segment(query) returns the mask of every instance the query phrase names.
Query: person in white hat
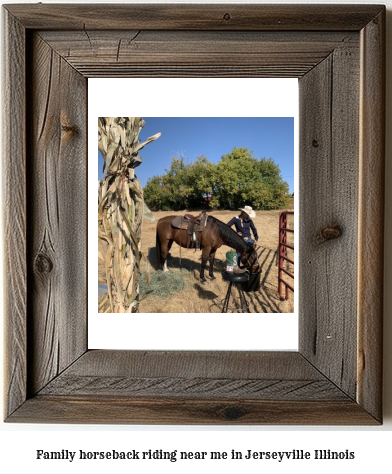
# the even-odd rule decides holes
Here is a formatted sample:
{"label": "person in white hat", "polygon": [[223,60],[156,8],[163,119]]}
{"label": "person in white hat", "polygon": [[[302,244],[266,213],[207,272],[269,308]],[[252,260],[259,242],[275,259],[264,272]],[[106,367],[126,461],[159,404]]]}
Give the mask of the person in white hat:
{"label": "person in white hat", "polygon": [[252,219],[257,215],[250,205],[243,208],[238,209],[242,212],[237,216],[233,217],[227,224],[230,228],[234,225],[237,232],[248,244],[253,244],[251,233],[253,233],[254,239],[257,243],[258,239],[258,234],[255,226]]}

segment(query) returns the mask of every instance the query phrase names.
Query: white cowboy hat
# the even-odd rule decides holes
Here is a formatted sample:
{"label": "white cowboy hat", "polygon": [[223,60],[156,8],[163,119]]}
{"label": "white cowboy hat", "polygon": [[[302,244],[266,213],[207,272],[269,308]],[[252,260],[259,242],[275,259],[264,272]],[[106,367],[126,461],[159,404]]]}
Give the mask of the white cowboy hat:
{"label": "white cowboy hat", "polygon": [[238,209],[246,213],[250,218],[254,218],[256,215],[255,211],[253,210],[251,206],[245,206],[244,208],[240,208]]}

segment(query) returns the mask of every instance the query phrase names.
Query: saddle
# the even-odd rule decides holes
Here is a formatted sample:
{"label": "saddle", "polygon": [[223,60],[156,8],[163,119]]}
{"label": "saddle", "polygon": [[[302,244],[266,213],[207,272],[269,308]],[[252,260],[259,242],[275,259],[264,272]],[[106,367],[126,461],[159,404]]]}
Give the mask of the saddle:
{"label": "saddle", "polygon": [[208,216],[205,211],[196,216],[190,214],[186,214],[183,216],[177,216],[173,219],[171,223],[172,227],[179,229],[185,229],[188,235],[193,236],[197,232],[202,232],[206,225]]}

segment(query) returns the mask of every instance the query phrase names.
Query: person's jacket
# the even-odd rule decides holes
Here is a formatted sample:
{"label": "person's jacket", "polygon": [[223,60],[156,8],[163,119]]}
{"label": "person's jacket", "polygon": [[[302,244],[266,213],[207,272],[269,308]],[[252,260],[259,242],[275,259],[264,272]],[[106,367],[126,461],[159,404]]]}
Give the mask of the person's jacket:
{"label": "person's jacket", "polygon": [[242,237],[245,239],[250,239],[251,237],[251,230],[253,233],[254,237],[257,242],[258,240],[258,236],[256,228],[252,220],[253,219],[243,219],[241,223],[239,216],[236,216],[230,220],[227,224],[230,227],[235,226],[237,233],[242,233]]}

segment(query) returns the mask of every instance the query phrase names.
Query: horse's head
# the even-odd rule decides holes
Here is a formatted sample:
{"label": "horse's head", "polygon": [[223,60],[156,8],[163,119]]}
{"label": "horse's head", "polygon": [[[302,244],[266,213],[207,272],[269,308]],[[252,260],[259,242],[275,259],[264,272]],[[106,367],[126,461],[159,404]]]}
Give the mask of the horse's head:
{"label": "horse's head", "polygon": [[252,273],[256,273],[256,272],[260,271],[260,266],[258,261],[258,257],[256,249],[257,249],[257,245],[258,244],[254,243],[252,244],[248,244],[246,249],[242,252],[240,259],[242,266],[246,267],[246,268],[251,270]]}

